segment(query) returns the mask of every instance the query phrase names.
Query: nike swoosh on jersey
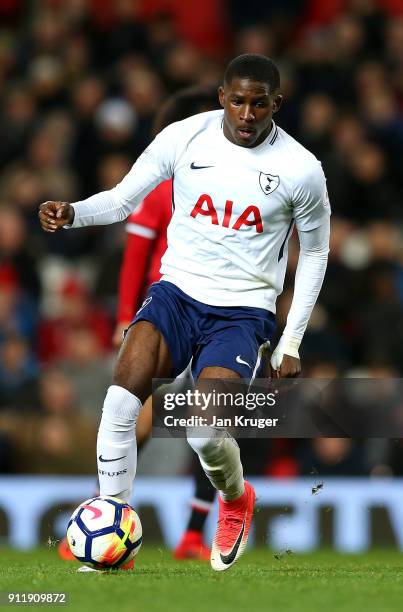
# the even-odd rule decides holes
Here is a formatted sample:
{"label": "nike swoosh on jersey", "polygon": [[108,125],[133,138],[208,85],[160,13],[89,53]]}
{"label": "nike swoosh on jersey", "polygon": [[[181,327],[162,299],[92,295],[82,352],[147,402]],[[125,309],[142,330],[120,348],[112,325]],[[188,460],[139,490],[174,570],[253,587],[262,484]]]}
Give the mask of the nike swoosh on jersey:
{"label": "nike swoosh on jersey", "polygon": [[119,460],[124,458],[127,456],[118,457],[120,458],[107,459],[102,457],[102,455],[101,455],[98,457],[99,461],[104,462],[110,462]]}
{"label": "nike swoosh on jersey", "polygon": [[194,170],[201,169],[210,168],[215,166],[212,165],[195,165],[195,164],[193,161],[190,166],[190,168]]}
{"label": "nike swoosh on jersey", "polygon": [[232,549],[229,554],[226,555],[220,554],[221,561],[226,565],[232,564],[235,559],[237,553],[242,540],[245,528],[245,519],[244,521],[241,530],[237,539]]}
{"label": "nike swoosh on jersey", "polygon": [[237,363],[246,365],[250,368],[252,368],[252,366],[248,363],[242,359],[240,355],[239,354],[236,358],[236,361]]}

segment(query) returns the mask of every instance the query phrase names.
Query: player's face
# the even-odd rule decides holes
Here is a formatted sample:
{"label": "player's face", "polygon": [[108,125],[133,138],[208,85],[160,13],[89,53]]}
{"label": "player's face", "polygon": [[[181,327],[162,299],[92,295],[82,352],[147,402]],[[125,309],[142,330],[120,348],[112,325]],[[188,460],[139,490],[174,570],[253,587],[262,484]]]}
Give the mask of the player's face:
{"label": "player's face", "polygon": [[267,137],[271,130],[272,116],[280,107],[282,99],[280,94],[270,92],[268,84],[243,78],[234,78],[231,82],[219,88],[219,98],[224,111],[224,124],[223,128],[224,134],[228,140],[237,145],[250,148],[257,146]]}

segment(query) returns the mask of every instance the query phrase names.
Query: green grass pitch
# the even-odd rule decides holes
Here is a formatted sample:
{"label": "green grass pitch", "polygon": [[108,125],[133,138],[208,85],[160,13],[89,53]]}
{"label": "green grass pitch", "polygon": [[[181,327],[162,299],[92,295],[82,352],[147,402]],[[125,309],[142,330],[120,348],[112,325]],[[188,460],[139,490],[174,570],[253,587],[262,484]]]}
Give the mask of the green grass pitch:
{"label": "green grass pitch", "polygon": [[25,553],[0,548],[0,591],[47,592],[65,591],[69,597],[68,605],[46,605],[45,609],[66,609],[72,612],[93,610],[155,612],[204,612],[215,609],[219,612],[236,611],[310,612],[323,611],[385,612],[403,610],[403,555],[394,551],[374,551],[365,555],[349,556],[324,551],[308,555],[285,553],[276,556],[267,549],[254,549],[247,552],[231,570],[221,573],[214,573],[206,562],[173,562],[169,550],[144,547],[139,553],[134,572],[108,572],[100,574],[76,574],[78,563],[59,561],[55,549],[39,549]]}

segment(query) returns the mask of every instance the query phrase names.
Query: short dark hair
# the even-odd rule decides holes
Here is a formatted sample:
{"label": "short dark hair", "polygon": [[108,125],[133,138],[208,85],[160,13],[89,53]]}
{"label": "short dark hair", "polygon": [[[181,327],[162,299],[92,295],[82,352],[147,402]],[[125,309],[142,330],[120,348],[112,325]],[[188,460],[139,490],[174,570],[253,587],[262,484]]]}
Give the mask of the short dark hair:
{"label": "short dark hair", "polygon": [[228,65],[225,71],[224,80],[224,84],[230,84],[234,78],[247,78],[253,81],[268,83],[271,94],[280,88],[280,76],[279,71],[275,63],[269,58],[263,55],[248,53],[239,56],[233,59]]}

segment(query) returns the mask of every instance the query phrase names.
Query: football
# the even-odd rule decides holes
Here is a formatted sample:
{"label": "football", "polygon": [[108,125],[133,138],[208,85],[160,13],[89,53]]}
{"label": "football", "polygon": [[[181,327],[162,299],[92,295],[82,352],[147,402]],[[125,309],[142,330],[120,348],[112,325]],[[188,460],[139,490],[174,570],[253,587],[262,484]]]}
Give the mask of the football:
{"label": "football", "polygon": [[124,565],[132,559],[140,549],[142,541],[142,527],[138,515],[130,505],[117,498],[106,496],[98,496],[85,501],[76,508],[69,521],[67,531],[67,540],[71,551],[78,560],[86,565],[98,569],[112,569]]}

